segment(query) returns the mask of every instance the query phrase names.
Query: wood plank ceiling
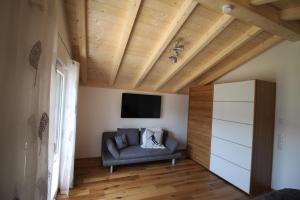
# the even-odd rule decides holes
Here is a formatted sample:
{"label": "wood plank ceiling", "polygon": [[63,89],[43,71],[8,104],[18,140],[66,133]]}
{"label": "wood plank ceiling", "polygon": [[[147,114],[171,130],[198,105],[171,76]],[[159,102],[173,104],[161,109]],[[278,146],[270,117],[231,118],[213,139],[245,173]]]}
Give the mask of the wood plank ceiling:
{"label": "wood plank ceiling", "polygon": [[[208,84],[275,45],[283,40],[300,41],[300,30],[299,15],[300,1],[296,0],[234,0],[120,0],[64,0],[67,16],[73,56],[81,64],[80,77],[81,85],[148,91],[155,91],[171,93],[187,93],[190,86]],[[180,38],[185,48],[179,55],[176,63],[171,62],[169,58],[175,43]],[[232,8],[231,12],[224,14],[221,9],[224,4],[229,4]]]}

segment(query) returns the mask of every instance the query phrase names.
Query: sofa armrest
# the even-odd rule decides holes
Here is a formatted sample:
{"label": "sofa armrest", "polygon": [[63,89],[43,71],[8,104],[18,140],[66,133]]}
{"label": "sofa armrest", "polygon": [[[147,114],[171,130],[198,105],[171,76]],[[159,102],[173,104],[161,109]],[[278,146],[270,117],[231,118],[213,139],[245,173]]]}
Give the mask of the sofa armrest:
{"label": "sofa armrest", "polygon": [[167,148],[172,152],[170,153],[174,153],[176,151],[178,144],[177,140],[169,135],[168,136],[166,139],[165,144]]}
{"label": "sofa armrest", "polygon": [[118,159],[120,155],[119,156],[119,151],[116,146],[112,139],[110,138],[109,137],[106,141],[107,148],[110,153],[111,153],[114,158]]}

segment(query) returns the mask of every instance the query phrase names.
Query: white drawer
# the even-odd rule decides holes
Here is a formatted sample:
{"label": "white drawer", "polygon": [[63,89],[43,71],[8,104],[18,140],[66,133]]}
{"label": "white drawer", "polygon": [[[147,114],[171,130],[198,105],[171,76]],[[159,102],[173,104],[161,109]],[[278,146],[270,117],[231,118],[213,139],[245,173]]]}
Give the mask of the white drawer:
{"label": "white drawer", "polygon": [[253,80],[251,81],[246,81],[231,83],[218,84],[214,85],[214,101],[248,101],[252,102],[254,101],[255,85],[255,81]]}
{"label": "white drawer", "polygon": [[250,183],[250,171],[244,169],[239,167],[216,156],[212,155],[211,154],[210,165],[210,170],[214,173],[231,183],[242,190],[247,193],[249,193]]}
{"label": "white drawer", "polygon": [[212,137],[211,148],[211,153],[215,155],[219,156],[231,162],[248,170],[252,169],[251,168],[251,159],[252,149],[248,147],[242,146],[231,142],[216,138],[217,137]]}
{"label": "white drawer", "polygon": [[226,121],[221,120],[213,119],[212,124],[212,135],[217,137],[220,138],[244,145],[250,147],[252,147],[253,131],[253,125],[237,123]]}
{"label": "white drawer", "polygon": [[254,103],[252,102],[213,102],[213,117],[214,119],[218,119],[236,122],[242,123],[253,124],[254,107]]}

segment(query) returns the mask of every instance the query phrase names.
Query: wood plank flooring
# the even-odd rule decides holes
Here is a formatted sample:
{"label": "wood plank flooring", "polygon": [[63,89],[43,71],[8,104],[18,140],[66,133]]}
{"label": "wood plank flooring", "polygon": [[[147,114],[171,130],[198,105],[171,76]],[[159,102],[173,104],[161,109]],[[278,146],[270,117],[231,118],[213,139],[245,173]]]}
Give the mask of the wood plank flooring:
{"label": "wood plank flooring", "polygon": [[118,167],[114,173],[110,174],[108,169],[100,166],[99,159],[82,159],[75,162],[75,186],[70,192],[69,198],[59,195],[57,199],[81,200],[120,199],[137,200],[141,199],[148,200],[153,200],[157,199],[162,200],[186,200],[190,199],[213,200],[238,200],[236,199],[247,200],[251,198],[231,185],[214,175],[198,164],[191,160],[187,159],[177,161],[176,166],[172,167],[169,161],[123,166]]}

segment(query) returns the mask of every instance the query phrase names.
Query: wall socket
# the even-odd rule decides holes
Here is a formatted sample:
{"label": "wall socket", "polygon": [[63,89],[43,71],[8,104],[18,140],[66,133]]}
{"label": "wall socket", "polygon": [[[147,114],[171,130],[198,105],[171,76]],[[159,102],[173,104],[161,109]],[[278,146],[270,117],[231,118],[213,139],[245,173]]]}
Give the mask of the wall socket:
{"label": "wall socket", "polygon": [[285,124],[284,123],[284,118],[280,117],[277,121],[277,126],[279,131],[277,132],[279,132],[277,136],[278,137],[277,140],[277,148],[278,150],[282,150],[284,145],[285,136],[284,131]]}

